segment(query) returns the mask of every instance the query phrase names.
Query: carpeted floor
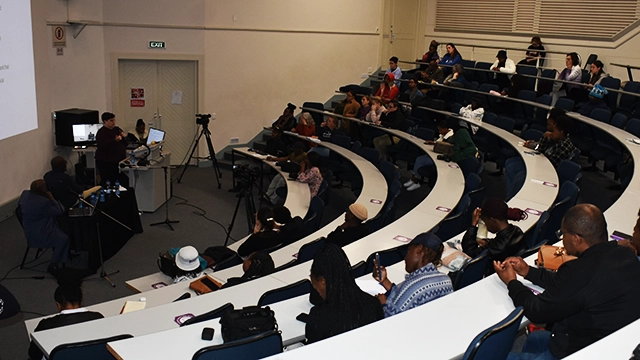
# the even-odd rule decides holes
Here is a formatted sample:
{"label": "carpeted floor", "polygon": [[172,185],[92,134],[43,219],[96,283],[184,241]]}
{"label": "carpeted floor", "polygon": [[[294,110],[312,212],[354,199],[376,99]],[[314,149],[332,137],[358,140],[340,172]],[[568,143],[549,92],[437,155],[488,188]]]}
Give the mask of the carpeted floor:
{"label": "carpeted floor", "polygon": [[[180,221],[172,232],[166,225],[150,227],[150,223],[162,221],[165,217],[165,208],[161,207],[154,213],[146,213],[142,215],[144,233],[136,235],[112,258],[105,263],[106,272],[120,271],[109,278],[117,285],[114,289],[105,281],[94,276],[85,280],[83,284],[85,306],[122,297],[133,293],[125,286],[125,281],[158,271],[156,264],[157,254],[173,247],[192,245],[201,251],[210,246],[223,244],[225,239],[225,229],[229,226],[236,203],[236,194],[227,191],[231,186],[231,173],[223,169],[222,189],[217,189],[213,168],[189,168],[181,183],[173,183],[173,198],[169,200],[169,219]],[[26,242],[18,221],[14,217],[0,223],[0,231],[3,241],[3,250],[0,254],[0,276],[5,277],[1,282],[16,296],[24,312],[13,318],[0,322],[0,359],[26,359],[29,341],[23,322],[27,319],[47,314],[54,314],[57,310],[52,296],[57,282],[45,271],[52,252],[47,252],[39,259],[34,261],[35,249],[29,254],[27,269],[17,269],[24,253]],[[581,191],[579,202],[592,202],[604,210],[619,196],[619,191],[606,190],[606,186],[614,184],[611,175],[598,172],[584,172],[580,183]],[[342,214],[347,206],[355,200],[355,196],[347,187],[331,189],[330,201],[324,210],[323,225]],[[410,194],[403,190],[398,199],[397,217],[404,214],[424,199],[430,189],[425,186]],[[482,176],[483,186],[487,186],[487,196],[505,197],[504,178],[485,175],[496,169],[488,162]],[[248,232],[244,207],[241,206],[231,236],[236,239],[244,237]],[[404,183],[409,175],[404,165],[400,163]],[[35,279],[31,277],[45,277],[42,279]],[[265,177],[265,187],[269,183]],[[259,198],[256,191],[255,200]]]}

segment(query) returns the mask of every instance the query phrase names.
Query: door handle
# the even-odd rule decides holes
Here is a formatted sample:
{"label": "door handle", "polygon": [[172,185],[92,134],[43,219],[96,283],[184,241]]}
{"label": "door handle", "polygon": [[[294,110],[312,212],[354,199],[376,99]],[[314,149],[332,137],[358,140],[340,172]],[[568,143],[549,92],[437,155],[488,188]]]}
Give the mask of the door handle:
{"label": "door handle", "polygon": [[393,43],[395,38],[395,34],[392,28],[391,30],[391,38],[390,42]]}

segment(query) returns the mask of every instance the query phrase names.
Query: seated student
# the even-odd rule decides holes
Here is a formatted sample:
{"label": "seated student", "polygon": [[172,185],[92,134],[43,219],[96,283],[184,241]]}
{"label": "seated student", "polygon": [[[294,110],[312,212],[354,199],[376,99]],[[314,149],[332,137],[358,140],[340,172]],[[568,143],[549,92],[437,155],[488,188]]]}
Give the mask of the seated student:
{"label": "seated student", "polygon": [[[339,129],[339,123],[336,117],[332,116],[328,116],[327,120],[322,122],[320,125],[319,134],[317,138],[322,141],[326,141],[331,142],[333,137],[339,135],[346,135]],[[321,146],[316,146],[311,149],[310,152],[315,152],[324,157],[328,157],[330,153],[329,149]]]}
{"label": "seated student", "polygon": [[412,104],[416,104],[418,100],[424,96],[424,95],[418,88],[418,82],[416,78],[415,77],[411,77],[408,82],[409,85],[409,89],[404,93],[404,96],[406,96],[406,100]]}
{"label": "seated student", "polygon": [[277,126],[272,128],[271,137],[267,140],[265,152],[270,155],[277,157],[281,157],[287,154],[287,147],[282,137],[283,133],[283,129]]}
{"label": "seated student", "polygon": [[382,115],[386,110],[386,108],[383,104],[383,100],[378,97],[373,97],[371,100],[371,107],[370,112],[366,115],[365,120],[373,123],[380,126],[380,119]]}
{"label": "seated student", "polygon": [[606,102],[603,100],[604,96],[608,94],[608,90],[598,84],[594,86],[591,90],[588,95],[588,100],[584,102],[577,104],[576,108],[576,112],[580,113],[581,115],[589,117],[593,111],[593,110],[598,109],[610,110]]}
{"label": "seated student", "polygon": [[62,205],[64,209],[68,209],[74,206],[78,202],[78,198],[82,193],[85,187],[77,183],[71,176],[66,173],[67,167],[67,161],[61,156],[57,156],[50,160],[51,170],[44,175],[44,181],[56,200],[58,200]]}
{"label": "seated student", "polygon": [[305,336],[309,344],[343,333],[379,320],[384,317],[382,307],[377,299],[361,290],[356,284],[351,272],[351,266],[345,252],[335,244],[328,244],[319,250],[314,258],[310,272],[311,285],[323,301],[311,308],[305,327]]}
{"label": "seated student", "polygon": [[[435,185],[435,174],[436,176],[434,160],[429,154],[419,156],[415,160],[411,179],[402,185],[407,188],[407,191],[413,191],[421,187],[420,182],[422,178],[419,174],[419,169],[426,167],[434,168],[429,171],[429,178],[427,181],[430,186]],[[438,137],[435,141],[425,141],[429,144],[434,144],[437,142],[447,141],[453,137],[454,133],[453,129],[451,129],[447,120],[442,119],[437,123]]]}
{"label": "seated student", "polygon": [[[490,94],[495,95],[500,95],[505,97],[518,98],[518,96],[522,90],[527,90],[528,86],[528,82],[527,78],[519,74],[514,74],[510,80],[510,85],[505,89],[500,92],[497,92],[493,90],[490,91]],[[509,116],[513,113],[514,107],[521,106],[521,104],[513,101],[508,100],[498,99],[492,108],[496,113],[501,114],[506,114]]]}
{"label": "seated student", "polygon": [[[57,307],[60,314],[40,321],[34,331],[35,332],[57,328],[65,326],[94,320],[104,318],[102,314],[90,311],[82,307],[82,300],[83,296],[80,284],[62,284],[55,289],[54,298]],[[32,340],[28,352],[30,360],[40,360],[45,358],[37,345]]]}
{"label": "seated student", "polygon": [[576,85],[564,83],[554,83],[554,89],[551,94],[552,98],[551,106],[555,106],[555,104],[559,98],[567,95],[572,89],[581,86],[577,83],[581,82],[582,72],[579,62],[579,58],[577,53],[573,52],[566,55],[566,68],[558,74],[557,79],[576,83]]}
{"label": "seated student", "polygon": [[446,46],[447,53],[442,57],[439,63],[441,65],[449,65],[443,68],[444,75],[447,76],[452,73],[452,66],[457,64],[461,62],[462,58],[456,47],[453,43],[448,43]]}
{"label": "seated student", "polygon": [[311,151],[306,158],[302,161],[300,165],[300,170],[297,177],[298,181],[308,184],[310,192],[310,197],[312,198],[317,195],[323,180],[322,174],[318,168],[320,160],[320,155]]}
{"label": "seated student", "polygon": [[[563,245],[568,255],[578,256],[575,260],[566,262],[555,272],[529,266],[522,258],[514,257],[508,258],[503,262],[494,262],[494,268],[500,279],[506,284],[514,306],[523,306],[525,318],[536,324],[549,324],[550,328],[531,333],[526,340],[522,353],[509,353],[508,360],[529,359],[561,359],[607,336],[640,318],[640,265],[634,254],[614,241],[608,241],[607,225],[603,214],[596,206],[589,204],[579,204],[568,210],[563,219],[561,227]],[[516,278],[517,274],[546,290],[537,296]]]}
{"label": "seated student", "polygon": [[398,66],[398,57],[394,56],[393,56],[389,59],[389,67],[386,71],[385,74],[392,74],[395,79],[395,84],[398,88],[400,85],[400,79],[402,78],[402,74],[403,74],[401,70]]}
{"label": "seated student", "polygon": [[342,247],[360,239],[370,234],[370,231],[365,223],[368,217],[367,208],[360,204],[354,203],[349,206],[345,213],[345,222],[337,227],[337,228],[326,236],[326,243],[332,243]]}
{"label": "seated student", "polygon": [[140,144],[146,144],[148,136],[148,130],[146,129],[146,125],[143,119],[138,119],[135,128],[131,131],[129,131],[128,136],[130,138],[130,142],[136,142]]}
{"label": "seated student", "polygon": [[[421,80],[426,83],[440,83],[444,80],[445,76],[442,68],[438,67],[436,60],[431,60],[427,68],[421,71],[420,76],[421,74]],[[430,89],[430,87],[426,86],[425,87],[419,86],[423,91],[426,89]]]}
{"label": "seated student", "polygon": [[500,50],[496,56],[497,59],[492,66],[490,70],[497,72],[496,74],[493,74],[493,83],[498,85],[500,91],[510,86],[510,79],[511,75],[515,74],[516,70],[515,62],[507,57],[507,50]]}
{"label": "seated student", "polygon": [[316,135],[316,125],[314,120],[312,116],[309,112],[303,112],[300,116],[298,125],[294,128],[291,131],[303,136],[311,137]]}
{"label": "seated student", "polygon": [[[482,98],[477,96],[473,96],[471,104],[466,107],[460,107],[459,114],[464,118],[472,120],[477,123],[481,124],[485,111],[482,102]],[[459,122],[459,126],[463,127],[469,130],[474,134],[478,131],[478,126],[470,124],[467,121],[461,120]]]}
{"label": "seated student", "polygon": [[531,44],[525,54],[525,59],[522,60],[517,64],[522,65],[526,65],[542,67],[544,63],[544,59],[546,55],[544,47],[539,36],[533,36],[530,42]]}
{"label": "seated student", "polygon": [[[395,100],[388,103],[388,107],[381,117],[380,121],[380,125],[386,128],[394,129],[402,131],[407,131],[407,122],[405,117],[400,108],[399,102]],[[383,134],[374,138],[373,141],[374,146],[383,157],[385,156],[387,147],[400,141],[400,138],[393,136],[390,137],[388,133],[384,132]]]}
{"label": "seated student", "polygon": [[387,290],[387,294],[379,294],[377,297],[383,307],[386,318],[424,304],[453,292],[453,286],[450,277],[438,271],[437,266],[441,265],[441,257],[444,249],[443,242],[435,235],[431,233],[422,233],[415,237],[409,244],[405,258],[405,270],[409,273],[401,283],[397,285],[392,283],[387,277],[386,269],[381,266],[381,274],[377,274],[375,261],[373,277]]}
{"label": "seated student", "polygon": [[632,252],[637,256],[640,261],[640,210],[638,213],[638,218],[634,227],[631,239],[627,239],[619,240],[617,244],[624,246],[629,247]]}
{"label": "seated student", "polygon": [[[346,93],[346,97],[344,101],[344,106],[341,112],[336,107],[335,113],[343,115],[347,117],[355,118],[358,114],[360,108],[360,104],[356,99],[354,91],[349,91]],[[350,136],[352,135],[352,126],[356,126],[349,120],[344,118],[340,120],[341,124],[341,128],[344,132],[346,134]]]}
{"label": "seated student", "polygon": [[[486,249],[489,251],[489,257],[492,259],[502,261],[506,258],[514,255],[526,246],[524,239],[524,233],[520,228],[508,222],[509,220],[514,221],[519,221],[527,218],[527,213],[517,208],[509,208],[507,204],[502,200],[497,198],[488,198],[483,203],[481,208],[476,208],[473,213],[470,226],[463,236],[462,243],[463,252],[473,258],[477,256]],[[478,224],[481,219],[485,225],[487,231],[496,235],[493,239],[478,237]]]}
{"label": "seated student", "polygon": [[375,95],[376,97],[380,97],[385,105],[391,101],[396,99],[399,93],[399,87],[394,83],[395,78],[393,73],[388,73],[384,75],[383,83],[382,81]]}
{"label": "seated student", "polygon": [[576,148],[571,141],[569,137],[569,131],[572,125],[572,119],[565,114],[554,119],[551,129],[544,133],[538,143],[530,141],[526,141],[524,145],[527,147],[535,149],[546,156],[555,168],[563,160],[568,159],[575,152]]}
{"label": "seated student", "polygon": [[[461,64],[455,64],[452,68],[451,73],[444,79],[443,84],[450,87],[459,88],[463,88],[466,86],[467,82],[463,74],[465,70]],[[430,91],[426,94],[431,98],[435,98],[447,102],[447,103],[456,101],[461,102],[463,101],[456,98],[456,91],[453,91],[453,89],[441,88],[436,91]]]}
{"label": "seated student", "polygon": [[[593,85],[599,85],[603,79],[609,76],[604,70],[604,65],[599,59],[590,64],[590,78],[588,84]],[[570,90],[568,94],[568,97],[573,100],[575,104],[578,104],[589,100],[589,96],[590,88],[587,86],[580,87],[576,87]]]}
{"label": "seated student", "polygon": [[299,216],[292,217],[289,209],[283,206],[277,206],[272,209],[274,221],[274,227],[278,232],[279,242],[284,246],[288,245],[302,238],[303,232],[303,227],[304,223],[302,218]]}
{"label": "seated student", "polygon": [[220,288],[227,288],[233,286],[270,274],[274,271],[275,267],[274,263],[271,257],[268,253],[258,251],[250,254],[244,261],[242,266],[244,274],[240,277],[235,277],[227,279],[227,282]]}
{"label": "seated student", "polygon": [[41,248],[53,248],[53,254],[50,265],[48,267],[48,271],[53,273],[59,268],[64,266],[68,258],[69,246],[69,237],[63,231],[57,221],[57,217],[61,216],[64,212],[60,205],[54,198],[43,179],[39,179],[32,182],[30,186],[30,190],[23,191],[19,200],[19,204],[23,219],[22,224],[27,241],[30,247]]}
{"label": "seated student", "polygon": [[283,113],[272,125],[273,128],[278,127],[286,131],[291,131],[296,125],[296,120],[293,115],[296,107],[294,104],[288,103],[286,108],[284,109]]}
{"label": "seated student", "polygon": [[255,223],[253,233],[238,249],[237,253],[242,257],[247,257],[253,252],[271,249],[281,244],[280,240],[277,236],[278,232],[274,230],[274,222],[272,209],[267,208],[262,208],[257,211],[255,218]]}
{"label": "seated student", "polygon": [[[285,162],[290,162],[286,165],[282,165],[283,171],[294,171],[299,170],[299,166],[307,157],[307,153],[304,152],[304,147],[301,142],[295,142],[292,147],[292,151],[288,156],[276,157],[269,156],[265,159],[268,161]],[[274,205],[280,205],[284,204],[285,199],[277,194],[277,189],[286,186],[286,179],[278,173],[271,181],[265,194],[268,200]]]}
{"label": "seated student", "polygon": [[[435,61],[436,63],[440,61],[440,58],[437,51],[437,46],[438,48],[439,44],[436,40],[431,40],[428,52],[427,52],[423,55],[421,59],[416,59],[417,63],[418,62],[430,63],[431,61]],[[420,68],[421,69],[427,68],[426,67],[426,65],[422,64],[421,63]]]}
{"label": "seated student", "polygon": [[174,283],[191,280],[201,276],[203,271],[206,266],[206,262],[200,257],[198,251],[192,246],[186,246],[179,249],[172,249],[172,253],[178,250],[174,255],[175,257],[175,263],[177,270],[176,276],[172,279]]}
{"label": "seated student", "polygon": [[361,100],[361,105],[356,116],[356,118],[363,120],[365,120],[371,109],[371,97],[368,95],[364,95]]}

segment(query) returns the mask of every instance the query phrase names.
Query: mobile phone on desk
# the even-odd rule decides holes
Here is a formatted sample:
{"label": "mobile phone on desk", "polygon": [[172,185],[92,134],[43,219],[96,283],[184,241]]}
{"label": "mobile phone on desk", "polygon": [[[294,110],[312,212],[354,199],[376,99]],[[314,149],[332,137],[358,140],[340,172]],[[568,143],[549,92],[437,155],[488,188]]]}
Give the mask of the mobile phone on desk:
{"label": "mobile phone on desk", "polygon": [[610,237],[614,240],[618,241],[623,240],[630,240],[633,238],[632,236],[618,231],[614,231]]}
{"label": "mobile phone on desk", "polygon": [[202,340],[206,340],[211,341],[213,338],[215,330],[213,328],[205,327],[202,331],[201,338]]}
{"label": "mobile phone on desk", "polygon": [[379,253],[376,252],[375,256],[376,270],[378,279],[381,279],[381,271],[380,258]]}
{"label": "mobile phone on desk", "polygon": [[296,321],[297,320],[301,322],[306,323],[308,319],[309,315],[306,313],[301,313],[296,317]]}

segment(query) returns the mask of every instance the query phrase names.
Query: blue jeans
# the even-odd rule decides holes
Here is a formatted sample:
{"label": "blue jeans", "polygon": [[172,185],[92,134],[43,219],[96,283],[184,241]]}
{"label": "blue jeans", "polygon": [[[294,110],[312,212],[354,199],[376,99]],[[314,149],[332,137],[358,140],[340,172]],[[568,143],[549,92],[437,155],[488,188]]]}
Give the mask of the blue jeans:
{"label": "blue jeans", "polygon": [[415,161],[413,169],[413,173],[416,177],[416,178],[420,179],[421,177],[418,173],[418,169],[419,169],[426,166],[433,166],[435,165],[433,160],[430,155],[421,155],[415,159]]}
{"label": "blue jeans", "polygon": [[541,330],[532,333],[528,336],[521,353],[510,352],[506,360],[559,360],[554,356],[552,355],[549,349],[549,345],[552,332]]}

